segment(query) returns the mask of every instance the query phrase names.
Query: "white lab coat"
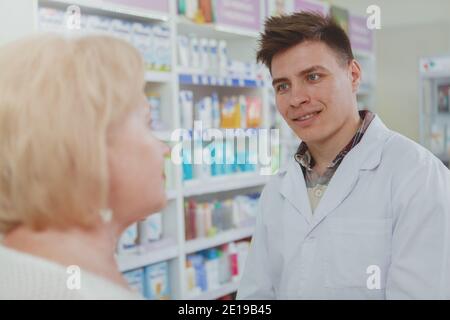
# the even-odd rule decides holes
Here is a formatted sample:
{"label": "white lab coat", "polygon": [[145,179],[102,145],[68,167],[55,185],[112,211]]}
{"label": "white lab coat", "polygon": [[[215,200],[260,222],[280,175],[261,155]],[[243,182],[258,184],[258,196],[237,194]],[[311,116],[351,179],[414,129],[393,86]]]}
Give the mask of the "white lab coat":
{"label": "white lab coat", "polygon": [[316,210],[312,215],[302,170],[294,158],[269,181],[261,196],[256,228],[251,247],[238,291],[237,299],[442,299],[450,299],[450,171],[427,150],[410,140],[386,128],[376,115],[359,144],[348,153],[335,173]]}

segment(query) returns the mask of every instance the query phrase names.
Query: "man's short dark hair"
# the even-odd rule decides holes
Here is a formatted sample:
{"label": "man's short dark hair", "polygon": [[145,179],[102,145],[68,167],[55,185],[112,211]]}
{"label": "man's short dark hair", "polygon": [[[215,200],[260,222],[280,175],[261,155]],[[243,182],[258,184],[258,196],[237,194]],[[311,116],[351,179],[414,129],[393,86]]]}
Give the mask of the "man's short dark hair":
{"label": "man's short dark hair", "polygon": [[302,12],[288,15],[274,16],[268,18],[265,22],[265,27],[263,32],[259,41],[259,49],[257,53],[257,61],[264,63],[271,71],[271,64],[274,55],[290,48],[305,41],[311,41],[322,42],[335,52],[339,62],[343,65],[348,65],[354,58],[349,38],[346,33],[333,18],[316,13],[308,12]]}

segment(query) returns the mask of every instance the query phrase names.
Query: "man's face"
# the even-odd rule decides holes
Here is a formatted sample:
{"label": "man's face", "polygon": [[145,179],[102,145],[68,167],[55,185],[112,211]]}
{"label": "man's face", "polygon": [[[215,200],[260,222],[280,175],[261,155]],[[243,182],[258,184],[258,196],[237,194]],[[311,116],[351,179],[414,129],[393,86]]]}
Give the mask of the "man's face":
{"label": "man's face", "polygon": [[359,64],[355,61],[345,66],[338,59],[337,55],[326,44],[319,42],[304,42],[274,55],[271,65],[271,70],[277,105],[279,111],[287,123],[301,140],[307,143],[311,142],[318,143],[322,142],[333,136],[355,112],[356,94],[361,74]]}

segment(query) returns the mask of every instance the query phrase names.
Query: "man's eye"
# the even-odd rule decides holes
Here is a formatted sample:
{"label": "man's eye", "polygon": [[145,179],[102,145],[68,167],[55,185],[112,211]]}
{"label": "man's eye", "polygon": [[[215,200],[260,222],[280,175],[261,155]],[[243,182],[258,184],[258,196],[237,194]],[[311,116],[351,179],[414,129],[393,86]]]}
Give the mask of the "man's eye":
{"label": "man's eye", "polygon": [[288,88],[288,84],[286,83],[282,83],[276,86],[276,90],[277,92],[281,92],[287,90]]}
{"label": "man's eye", "polygon": [[311,74],[310,73],[307,77],[309,81],[317,81],[321,79],[319,78],[321,78],[319,74],[315,73]]}

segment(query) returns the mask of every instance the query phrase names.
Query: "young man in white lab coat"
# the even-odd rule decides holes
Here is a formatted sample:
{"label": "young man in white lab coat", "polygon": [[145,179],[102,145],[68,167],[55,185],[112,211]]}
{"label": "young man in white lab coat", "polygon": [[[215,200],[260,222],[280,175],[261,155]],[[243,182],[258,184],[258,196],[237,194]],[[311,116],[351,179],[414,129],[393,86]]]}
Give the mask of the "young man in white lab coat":
{"label": "young man in white lab coat", "polygon": [[358,112],[356,96],[361,78],[360,65],[354,59],[349,40],[344,31],[330,19],[315,14],[297,13],[289,16],[273,17],[267,20],[257,56],[271,71],[278,110],[302,142],[297,152],[266,186],[261,197],[256,229],[238,292],[239,299],[450,299],[450,174],[448,169],[426,149],[386,127],[378,116],[370,112]]}

